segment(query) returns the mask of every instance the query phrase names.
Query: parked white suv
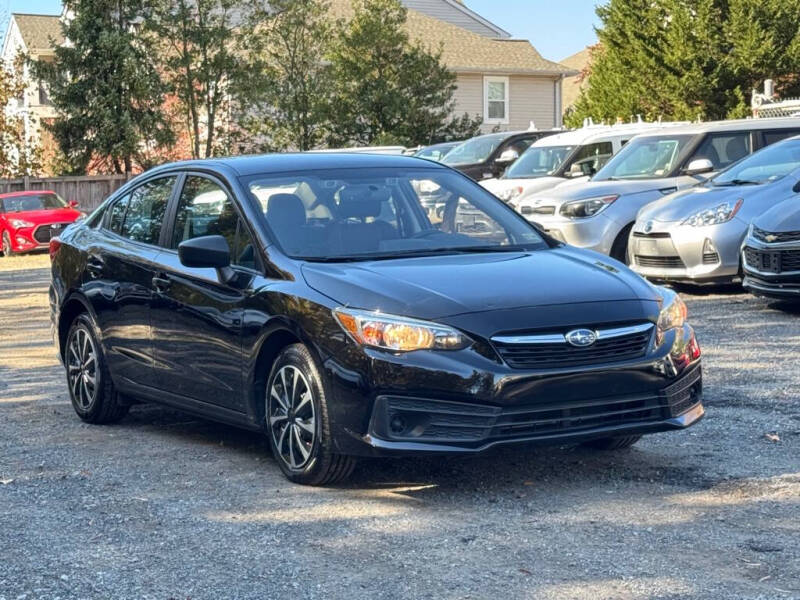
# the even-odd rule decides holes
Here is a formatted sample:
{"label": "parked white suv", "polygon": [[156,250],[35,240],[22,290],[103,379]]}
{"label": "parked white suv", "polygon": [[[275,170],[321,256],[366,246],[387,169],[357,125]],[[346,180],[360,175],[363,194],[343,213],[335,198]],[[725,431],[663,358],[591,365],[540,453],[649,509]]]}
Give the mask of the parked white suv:
{"label": "parked white suv", "polygon": [[632,138],[639,134],[656,130],[668,126],[660,123],[635,123],[614,125],[589,125],[577,130],[570,131],[540,139],[529,148],[509,168],[501,178],[482,180],[481,185],[525,214],[534,214],[525,200],[528,196],[570,181],[584,181],[595,173]]}
{"label": "parked white suv", "polygon": [[800,118],[779,118],[775,119],[752,119],[699,123],[668,128],[635,137],[590,180],[581,183],[562,185],[548,191],[533,195],[526,199],[535,212],[524,216],[539,225],[554,237],[573,245],[598,251],[624,262],[627,257],[628,240],[639,210],[655,200],[705,181],[710,174],[728,166],[763,147],[790,136],[800,134]]}

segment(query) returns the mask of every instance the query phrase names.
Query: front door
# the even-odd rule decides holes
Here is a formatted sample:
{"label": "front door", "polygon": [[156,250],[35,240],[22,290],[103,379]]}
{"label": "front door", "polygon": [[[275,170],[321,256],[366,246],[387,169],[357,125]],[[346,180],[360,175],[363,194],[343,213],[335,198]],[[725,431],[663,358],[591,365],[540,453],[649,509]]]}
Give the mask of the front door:
{"label": "front door", "polygon": [[160,271],[157,275],[151,313],[157,386],[172,394],[239,412],[245,412],[242,378],[242,335],[243,305],[250,290],[221,283],[216,270],[184,267],[180,262],[177,251],[178,245],[185,240],[208,235],[222,235],[229,243],[233,268],[251,274],[257,265],[251,238],[242,221],[230,196],[220,182],[202,175],[187,175],[178,199],[173,226],[165,251],[159,257]]}

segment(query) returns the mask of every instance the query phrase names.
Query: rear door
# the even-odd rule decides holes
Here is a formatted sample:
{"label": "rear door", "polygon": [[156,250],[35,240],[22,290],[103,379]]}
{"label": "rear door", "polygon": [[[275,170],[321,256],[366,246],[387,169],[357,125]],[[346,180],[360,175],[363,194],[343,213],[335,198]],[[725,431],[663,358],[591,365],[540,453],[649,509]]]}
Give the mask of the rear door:
{"label": "rear door", "polygon": [[154,290],[152,281],[157,271],[157,259],[161,251],[159,246],[166,209],[177,179],[176,174],[150,179],[114,200],[107,210],[102,224],[86,247],[86,273],[83,288],[93,305],[101,332],[108,365],[115,382],[123,388],[133,385],[153,387],[153,349],[151,339],[150,306]]}
{"label": "rear door", "polygon": [[243,220],[231,194],[223,182],[206,174],[189,173],[184,180],[172,214],[170,234],[159,260],[156,289],[151,305],[156,381],[161,389],[186,399],[239,412],[245,412],[242,370],[242,326],[245,300],[251,292],[247,285],[236,287],[222,283],[215,269],[188,268],[182,265],[177,252],[178,245],[185,240],[208,235],[222,235],[228,242],[231,252],[232,268],[251,278],[257,273],[259,263],[251,235]]}

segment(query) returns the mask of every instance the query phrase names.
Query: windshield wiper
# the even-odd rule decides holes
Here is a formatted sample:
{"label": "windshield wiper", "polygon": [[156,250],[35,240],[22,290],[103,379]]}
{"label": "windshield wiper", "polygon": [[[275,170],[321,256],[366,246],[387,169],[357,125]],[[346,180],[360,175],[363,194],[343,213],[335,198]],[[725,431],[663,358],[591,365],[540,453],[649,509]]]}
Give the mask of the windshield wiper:
{"label": "windshield wiper", "polygon": [[762,183],[758,181],[747,180],[743,179],[734,179],[729,181],[720,183],[713,182],[714,187],[730,187],[734,186],[755,185],[759,185]]}
{"label": "windshield wiper", "polygon": [[398,259],[425,256],[434,256],[442,254],[460,254],[506,252],[527,252],[539,249],[528,246],[465,246],[461,247],[429,248],[394,252],[390,254],[366,254],[320,257],[295,257],[295,259],[310,262],[319,262],[323,263],[340,262],[374,261]]}

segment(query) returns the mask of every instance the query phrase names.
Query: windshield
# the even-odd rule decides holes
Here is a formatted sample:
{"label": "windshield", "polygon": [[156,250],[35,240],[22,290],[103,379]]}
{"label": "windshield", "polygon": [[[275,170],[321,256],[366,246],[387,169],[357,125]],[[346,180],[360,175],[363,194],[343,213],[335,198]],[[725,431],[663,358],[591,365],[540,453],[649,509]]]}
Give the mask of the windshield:
{"label": "windshield", "polygon": [[461,144],[452,150],[443,158],[442,162],[448,165],[455,166],[469,164],[482,163],[486,161],[489,157],[508,136],[504,134],[497,134],[473,138]]}
{"label": "windshield", "polygon": [[421,158],[438,161],[440,161],[454,148],[460,144],[456,143],[453,143],[451,144],[443,144],[426,147],[417,152],[414,156]]}
{"label": "windshield", "polygon": [[508,169],[504,177],[508,179],[533,178],[548,176],[558,171],[566,159],[574,150],[576,146],[532,146]]}
{"label": "windshield", "polygon": [[19,212],[66,208],[68,204],[56,194],[47,192],[47,193],[2,198],[2,206],[5,212]]}
{"label": "windshield", "polygon": [[715,177],[711,183],[715,186],[744,185],[769,183],[782,178],[800,167],[800,140],[788,140],[765,148],[733,165]]}
{"label": "windshield", "polygon": [[547,247],[546,243],[530,224],[477,184],[456,173],[443,169],[406,170],[393,169],[329,170],[279,176],[254,176],[243,180],[265,214],[267,224],[285,253],[297,259],[324,261],[395,258],[404,256],[523,250],[535,250]]}
{"label": "windshield", "polygon": [[665,135],[663,136],[650,136],[639,138],[634,138],[595,175],[594,180],[633,179],[659,178],[668,176],[675,168],[684,150],[694,136],[690,135]]}

